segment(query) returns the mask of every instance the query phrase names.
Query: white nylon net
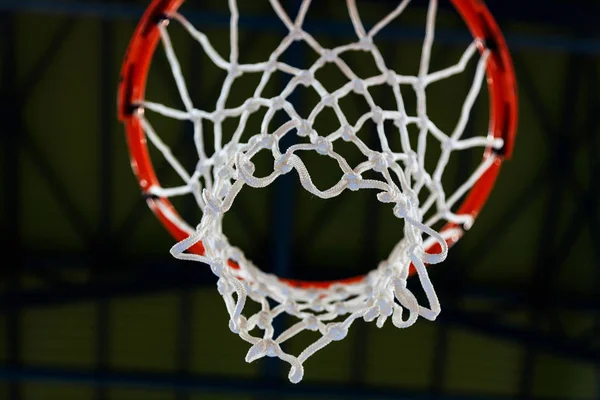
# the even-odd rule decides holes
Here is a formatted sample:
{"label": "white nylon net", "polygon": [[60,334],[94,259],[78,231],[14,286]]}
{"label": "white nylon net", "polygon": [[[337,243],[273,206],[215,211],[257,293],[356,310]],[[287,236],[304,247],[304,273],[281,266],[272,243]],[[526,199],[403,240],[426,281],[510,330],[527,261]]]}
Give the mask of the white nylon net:
{"label": "white nylon net", "polygon": [[[230,53],[227,59],[217,52],[206,35],[199,31],[181,14],[170,16],[187,30],[217,67],[227,72],[215,109],[207,111],[194,108],[164,20],[159,26],[162,42],[185,110],[180,110],[150,101],[142,101],[137,115],[150,142],[161,152],[184,183],[175,187],[152,187],[149,193],[161,197],[192,195],[202,211],[202,221],[193,229],[167,209],[163,210],[174,223],[190,233],[189,237],[172,247],[173,257],[207,263],[218,278],[218,287],[230,316],[230,329],[251,345],[245,360],[251,362],[265,356],[278,357],[291,365],[289,380],[295,383],[303,378],[303,364],[311,355],[331,342],[343,339],[354,320],[375,321],[380,328],[389,317],[397,328],[412,326],[419,316],[433,321],[440,312],[440,305],[425,266],[442,262],[447,254],[446,239],[457,234],[456,229],[437,232],[431,226],[444,220],[469,228],[472,216],[455,214],[452,209],[494,161],[493,157],[485,158],[457,190],[446,196],[441,177],[453,152],[475,147],[500,148],[503,142],[489,135],[462,138],[472,107],[484,81],[488,51],[478,52],[476,40],[469,45],[455,65],[436,71],[429,71],[431,49],[433,44],[437,1],[430,1],[418,75],[401,75],[388,68],[373,38],[402,13],[410,2],[404,0],[388,15],[367,31],[363,26],[354,0],[347,0],[346,5],[357,37],[352,43],[333,48],[324,48],[302,26],[312,1],[304,0],[293,21],[278,0],[270,0],[272,9],[289,31],[267,61],[250,64],[238,63],[238,8],[235,0],[229,0],[230,18]],[[253,265],[239,249],[230,244],[222,229],[223,218],[245,184],[258,189],[269,185],[280,176],[295,171],[304,190],[324,199],[332,198],[347,190],[374,189],[379,202],[390,204],[396,217],[404,220],[404,235],[387,258],[360,282],[321,289],[302,289],[290,286]],[[426,89],[430,84],[460,73],[476,54],[480,55],[473,81],[454,130],[449,134],[442,132],[428,116],[426,108]],[[198,156],[197,168],[190,173],[179,162],[149,123],[142,110],[149,110],[177,120],[192,121],[194,128],[193,140]],[[341,179],[331,187],[321,190],[313,184],[310,174],[299,153],[313,151],[335,160],[341,170]],[[233,82],[244,74],[261,74],[260,82],[251,97],[235,108],[225,108]],[[307,68],[287,64],[280,59],[294,41],[303,41],[318,54],[318,60]],[[379,73],[366,79],[360,79],[340,56],[348,52],[362,52],[373,57]],[[300,86],[313,89],[321,99],[307,117],[301,117],[288,98]],[[347,95],[363,96],[371,110],[350,124],[338,101]],[[314,75],[327,64],[337,66],[349,82],[329,93]],[[306,330],[320,333],[319,338],[296,356],[282,350],[283,342]],[[389,110],[381,109],[372,98],[369,88],[387,84],[393,91],[396,107]],[[324,108],[332,108],[339,122],[339,128],[332,132],[317,132],[311,126]],[[293,77],[278,97],[262,98],[263,90],[274,73],[288,74]],[[272,173],[263,177],[254,176],[253,157],[262,150],[271,151],[274,160]],[[364,162],[353,168],[336,150],[337,141],[353,143],[364,156]],[[425,154],[429,135],[440,141],[441,155],[434,170],[426,171]],[[359,133],[367,121],[374,122],[382,151],[373,151],[361,139]],[[427,300],[422,306],[406,285],[411,263],[415,268]],[[388,144],[383,122],[393,120],[403,151],[394,153]],[[417,115],[407,115],[400,86],[414,90],[417,98]],[[260,132],[245,132],[248,117],[262,108],[266,109]],[[295,317],[297,322],[282,332],[275,332],[273,320],[283,312]],[[230,141],[223,143],[223,120],[237,117],[240,121]],[[286,135],[297,135],[306,141],[280,151],[279,142]],[[417,147],[411,147],[408,127],[411,123],[418,127]],[[255,301],[262,310],[252,315],[244,315],[246,302]],[[281,110],[289,117],[286,122],[273,128],[273,115]],[[205,255],[190,254],[185,251],[201,240],[204,246]],[[381,179],[363,179],[361,175],[370,170],[379,173]],[[214,149],[205,149],[205,134],[214,136]],[[439,255],[425,252],[436,242],[443,248]],[[209,133],[203,129],[203,121],[210,121],[213,128]],[[427,191],[427,200],[420,204],[418,196]],[[228,259],[237,262],[239,269],[228,267]]]}

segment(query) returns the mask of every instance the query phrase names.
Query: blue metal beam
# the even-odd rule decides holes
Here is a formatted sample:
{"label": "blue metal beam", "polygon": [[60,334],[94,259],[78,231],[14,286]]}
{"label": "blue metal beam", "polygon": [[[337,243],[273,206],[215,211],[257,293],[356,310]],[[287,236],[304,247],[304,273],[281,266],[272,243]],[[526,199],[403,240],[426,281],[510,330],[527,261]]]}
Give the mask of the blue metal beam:
{"label": "blue metal beam", "polygon": [[[156,293],[162,291],[171,291],[177,288],[191,288],[208,284],[210,272],[207,268],[197,268],[195,262],[191,268],[173,268],[168,271],[148,268],[134,274],[138,278],[119,283],[88,284],[59,291],[55,290],[40,290],[18,293],[10,293],[0,296],[0,311],[5,311],[12,307],[39,306],[47,306],[78,301],[88,301],[108,296],[115,297],[138,295],[145,293]],[[489,313],[479,313],[462,310],[457,307],[446,306],[438,319],[438,323],[462,327],[487,336],[508,340],[552,354],[585,362],[597,362],[600,358],[600,350],[569,338],[565,336],[543,332],[533,329],[519,327],[496,321],[496,316]],[[600,309],[596,303],[596,313]],[[590,303],[594,301],[584,301],[582,303]]]}
{"label": "blue metal beam", "polygon": [[[8,11],[44,14],[71,15],[104,19],[138,20],[144,11],[143,6],[116,3],[110,4],[95,2],[80,3],[61,1],[19,0],[3,0],[0,4],[0,11]],[[596,38],[575,38],[557,35],[550,36],[546,35],[513,34],[507,31],[506,36],[510,48],[514,50],[525,49],[535,49],[553,51],[566,51],[574,53],[595,54],[600,54],[600,41]],[[355,35],[351,23],[319,22],[307,22],[306,27],[310,32],[341,36]],[[210,26],[229,26],[229,16],[223,13],[207,12],[193,12],[185,13],[189,19],[195,23]],[[262,17],[242,17],[239,24],[242,28],[254,30],[282,30],[281,23],[274,18]],[[404,27],[391,27],[380,33],[380,38],[411,40],[420,40],[423,34],[421,29],[412,29]],[[571,15],[576,8],[579,14],[596,15],[593,11],[599,7],[588,5],[584,7],[582,2],[576,7],[565,3],[561,8],[558,3],[554,3],[552,15],[563,16]],[[437,43],[461,44],[470,39],[463,31],[439,29],[436,35]],[[502,14],[505,20],[519,20],[519,14],[522,10],[523,1],[510,14],[507,7]],[[526,15],[534,17],[536,13],[530,12]],[[580,25],[574,24],[570,28],[575,28]],[[586,7],[590,7],[590,11],[586,13]],[[539,23],[541,18],[534,20]],[[597,27],[593,24],[589,27]]]}
{"label": "blue metal beam", "polygon": [[[199,375],[189,375],[183,376],[174,374],[138,372],[108,372],[29,367],[15,369],[0,366],[0,381],[39,382],[62,382],[107,387],[139,388],[219,395],[237,395],[246,397],[251,396],[262,399],[285,398],[299,398],[359,400],[413,400],[430,399],[430,394],[391,387],[375,387],[352,384],[313,384],[305,382],[299,385],[291,385],[287,382],[272,380],[245,380],[240,378]],[[463,393],[440,394],[436,400],[508,400],[514,397],[503,395]],[[537,400],[559,400],[559,398],[545,397]]]}
{"label": "blue metal beam", "polygon": [[[216,279],[208,267],[195,263],[176,260],[160,260],[144,261],[128,260],[124,258],[120,260],[112,260],[108,265],[124,266],[122,277],[102,280],[95,280],[87,284],[73,285],[58,289],[54,288],[12,292],[6,292],[0,295],[0,313],[14,308],[31,307],[44,307],[83,301],[93,301],[120,297],[139,296],[145,294],[195,288],[215,284]],[[82,258],[80,262],[84,265],[90,261]]]}
{"label": "blue metal beam", "polygon": [[522,328],[497,321],[495,315],[489,313],[466,311],[445,306],[436,323],[446,323],[467,328],[475,332],[499,339],[509,340],[539,351],[565,358],[590,363],[597,363],[600,358],[600,350],[595,347],[591,339],[589,345],[570,338],[565,335],[545,332],[540,329]]}
{"label": "blue metal beam", "polygon": [[[122,276],[120,281],[112,281],[101,283],[93,283],[61,289],[39,289],[14,293],[0,293],[0,313],[14,307],[28,307],[51,306],[76,301],[90,301],[102,298],[126,296],[138,296],[155,290],[166,291],[214,285],[216,280],[209,268],[202,264],[177,260],[169,257],[127,257],[123,255],[115,255],[110,261],[111,265],[121,266]],[[65,269],[77,269],[88,266],[91,262],[91,255],[86,253],[59,253],[28,250],[24,255],[23,271],[28,271],[40,268]],[[467,284],[461,292],[465,298],[516,303],[527,303],[529,294],[523,287],[498,286],[477,284]],[[561,299],[560,308],[600,314],[600,297],[575,292],[563,291],[555,293]],[[328,274],[326,265],[313,265],[310,267]]]}

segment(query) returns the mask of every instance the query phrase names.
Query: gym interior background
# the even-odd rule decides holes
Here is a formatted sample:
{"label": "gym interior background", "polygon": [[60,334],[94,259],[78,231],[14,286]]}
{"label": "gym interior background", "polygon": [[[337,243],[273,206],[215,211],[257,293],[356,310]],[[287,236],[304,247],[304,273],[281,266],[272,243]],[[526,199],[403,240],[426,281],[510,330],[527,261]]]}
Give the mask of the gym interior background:
{"label": "gym interior background", "polygon": [[[429,270],[443,307],[437,322],[421,320],[408,330],[357,322],[346,339],[322,350],[307,362],[305,379],[298,385],[288,384],[287,366],[273,358],[245,364],[246,343],[228,330],[226,311],[215,286],[216,279],[205,266],[173,259],[168,251],[173,241],[145,204],[130,167],[123,127],[116,118],[116,95],[121,59],[147,1],[0,0],[0,161],[0,211],[4,253],[0,276],[0,400],[82,399],[109,400],[267,399],[600,399],[600,79],[600,1],[549,0],[542,3],[507,0],[486,2],[505,34],[513,59],[518,82],[519,122],[514,157],[504,165],[497,185],[473,228],[451,250],[447,261]],[[260,266],[284,276],[312,279],[350,276],[376,265],[394,229],[375,202],[360,198],[346,208],[318,203],[305,209],[289,197],[289,190],[276,185],[259,196],[244,198],[235,212],[231,233]],[[188,6],[195,24],[217,33],[227,32],[228,14],[222,0],[191,2]],[[242,19],[242,32],[255,39],[241,48],[256,48],[281,32],[274,15],[262,12],[258,4],[249,19]],[[323,36],[351,34],[342,2],[326,1],[312,22]],[[184,69],[191,71],[195,96],[211,98],[218,89],[202,72],[203,61],[183,41]],[[386,39],[387,53],[402,56],[403,45],[419,47],[419,27],[398,25]],[[435,43],[452,48],[466,43],[451,24],[438,30]],[[175,84],[166,79],[154,92],[172,96]],[[389,10],[391,1],[371,1],[369,7]],[[155,74],[169,74],[164,59]],[[441,96],[440,107],[453,101]],[[354,218],[357,206],[366,213]]]}

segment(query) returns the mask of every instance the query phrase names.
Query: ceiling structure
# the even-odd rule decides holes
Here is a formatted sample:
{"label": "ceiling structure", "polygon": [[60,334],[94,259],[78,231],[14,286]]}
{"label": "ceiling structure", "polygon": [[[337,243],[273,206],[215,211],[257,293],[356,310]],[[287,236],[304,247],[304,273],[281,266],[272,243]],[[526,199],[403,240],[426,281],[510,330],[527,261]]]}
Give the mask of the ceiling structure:
{"label": "ceiling structure", "polygon": [[[247,348],[227,329],[227,318],[211,272],[205,267],[172,259],[168,251],[173,242],[148,209],[131,172],[122,126],[116,119],[116,89],[122,55],[146,2],[39,0],[5,0],[0,3],[0,112],[2,116],[1,210],[5,253],[15,260],[5,262],[0,273],[0,399],[79,398],[110,399],[281,398],[596,399],[600,397],[600,183],[600,124],[597,117],[600,107],[600,32],[596,18],[600,13],[599,2],[547,1],[544,7],[517,1],[488,1],[488,6],[502,27],[513,56],[519,89],[520,119],[514,157],[506,164],[490,199],[471,231],[451,250],[448,259],[430,272],[443,308],[437,322],[422,322],[401,332],[390,325],[380,329],[357,323],[348,339],[307,363],[306,383],[288,386],[281,364],[273,359],[247,365],[243,360]],[[307,209],[289,208],[285,189],[272,189],[265,209],[248,196],[236,210],[235,219],[249,253],[261,266],[280,275],[311,279],[363,273],[380,258],[379,244],[390,236],[386,218],[365,218],[349,226],[347,211],[334,212],[336,206],[311,209],[322,225],[301,219]],[[229,20],[216,1],[189,11],[196,23],[218,30]],[[277,28],[266,19],[247,19],[245,30],[267,37]],[[438,40],[451,46],[465,39],[450,28],[440,31]],[[414,30],[401,28],[391,33],[406,41],[414,40]],[[300,233],[286,237],[285,223],[301,227]],[[196,77],[198,89],[207,83]],[[330,233],[326,241],[318,227]]]}

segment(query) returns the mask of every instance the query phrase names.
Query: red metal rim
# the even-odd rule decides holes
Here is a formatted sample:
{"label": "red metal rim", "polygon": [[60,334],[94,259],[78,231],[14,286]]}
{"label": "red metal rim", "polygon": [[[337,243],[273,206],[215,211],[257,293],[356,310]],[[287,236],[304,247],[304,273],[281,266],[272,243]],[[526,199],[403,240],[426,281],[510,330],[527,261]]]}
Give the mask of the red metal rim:
{"label": "red metal rim", "polygon": [[[473,37],[481,40],[480,50],[489,49],[491,53],[487,66],[487,78],[490,101],[490,131],[495,137],[503,138],[505,145],[500,152],[487,151],[483,157],[494,157],[493,164],[471,189],[458,210],[458,214],[469,214],[476,217],[487,200],[499,173],[502,162],[512,155],[516,130],[518,109],[517,104],[516,81],[510,54],[504,38],[497,24],[482,0],[450,0],[467,25]],[[139,22],[128,47],[122,67],[118,92],[118,115],[125,127],[132,168],[143,193],[147,193],[149,188],[159,184],[147,147],[145,134],[135,113],[137,103],[144,98],[147,76],[153,56],[160,38],[158,24],[164,17],[176,12],[185,0],[153,0]],[[163,210],[168,210],[176,216],[180,216],[167,198],[153,198],[148,199],[148,205],[177,242],[188,237],[188,233],[179,226],[173,223]],[[292,286],[302,288],[326,288],[334,284],[348,284],[361,281],[364,277],[358,276],[342,280],[330,281],[311,281],[281,280]],[[204,248],[199,242],[188,251],[203,254]],[[437,243],[426,250],[430,253],[439,253],[442,247]],[[449,245],[455,244],[461,234],[447,240]],[[461,228],[453,224],[448,224],[442,230]],[[232,268],[237,268],[236,263],[230,262]]]}

